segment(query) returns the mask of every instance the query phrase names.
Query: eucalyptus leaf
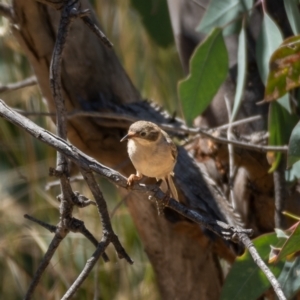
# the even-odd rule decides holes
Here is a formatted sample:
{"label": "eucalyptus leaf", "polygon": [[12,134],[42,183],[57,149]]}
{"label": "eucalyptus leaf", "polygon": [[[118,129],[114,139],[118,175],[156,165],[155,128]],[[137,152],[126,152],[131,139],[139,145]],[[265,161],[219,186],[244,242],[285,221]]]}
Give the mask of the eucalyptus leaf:
{"label": "eucalyptus leaf", "polygon": [[300,178],[300,161],[296,161],[290,168],[285,171],[285,180],[288,182],[293,182],[298,179]]}
{"label": "eucalyptus leaf", "polygon": [[265,95],[265,100],[268,101],[276,100],[277,99],[291,90],[295,88],[300,86],[299,78],[300,76],[300,35],[294,36],[287,39],[281,44],[279,48],[275,50],[270,59],[270,70],[266,86]]}
{"label": "eucalyptus leaf", "polygon": [[[286,94],[279,103],[278,101],[270,103],[269,114],[269,122],[268,126],[269,136],[269,145],[279,146],[287,144],[293,128],[297,122],[297,118],[295,115],[291,115],[286,108],[289,108],[287,103],[289,100]],[[270,165],[271,163],[271,168],[268,172],[273,172],[278,167],[282,154],[282,153],[267,152],[268,158]],[[272,157],[272,159],[269,158]]]}
{"label": "eucalyptus leaf", "polygon": [[282,41],[282,35],[279,29],[273,20],[265,12],[263,21],[261,26],[261,30],[257,42],[256,55],[259,71],[262,79],[265,84],[268,76],[269,68],[269,63],[272,53],[278,48]]}
{"label": "eucalyptus leaf", "polygon": [[247,62],[246,35],[245,28],[246,27],[242,26],[239,36],[238,45],[238,62],[237,60],[238,66],[237,81],[236,90],[233,108],[231,116],[231,123],[235,118],[241,105],[243,93],[245,85],[246,80]]}
{"label": "eucalyptus leaf", "polygon": [[228,24],[224,30],[224,34],[231,34],[237,31],[237,23],[241,20],[236,20],[241,14],[250,10],[253,4],[253,0],[212,0],[209,5],[204,16],[201,21],[196,30],[203,33],[209,33],[213,28],[218,27],[222,27]]}
{"label": "eucalyptus leaf", "polygon": [[299,0],[284,0],[284,4],[287,16],[290,24],[293,31],[294,35],[296,35],[300,33],[300,16],[299,9],[298,4],[299,6]]}
{"label": "eucalyptus leaf", "polygon": [[166,47],[174,43],[173,33],[172,29],[171,24],[167,2],[166,0],[149,0],[145,1],[135,0],[131,0],[132,5],[139,13],[142,19],[142,21],[147,31],[151,37],[158,45],[162,47]]}
{"label": "eucalyptus leaf", "polygon": [[288,163],[288,167],[290,167],[295,163],[300,160],[300,121],[299,121],[292,131],[289,143],[288,152],[288,160],[287,158]]}
{"label": "eucalyptus leaf", "polygon": [[284,244],[282,247],[276,260],[277,261],[295,253],[300,251],[300,221],[295,224],[289,229],[288,228],[287,232],[290,233],[289,237],[286,239]]}
{"label": "eucalyptus leaf", "polygon": [[190,73],[187,78],[179,82],[179,95],[180,97],[184,115],[188,125],[191,125],[195,117],[202,113],[207,107],[223,82],[226,78],[228,70],[228,55],[221,29],[216,27],[207,37],[195,50],[190,60]]}
{"label": "eucalyptus leaf", "polygon": [[291,261],[286,261],[278,280],[280,284],[285,296],[289,299],[291,299],[295,294],[297,292],[300,290],[300,257],[297,257],[295,260]]}

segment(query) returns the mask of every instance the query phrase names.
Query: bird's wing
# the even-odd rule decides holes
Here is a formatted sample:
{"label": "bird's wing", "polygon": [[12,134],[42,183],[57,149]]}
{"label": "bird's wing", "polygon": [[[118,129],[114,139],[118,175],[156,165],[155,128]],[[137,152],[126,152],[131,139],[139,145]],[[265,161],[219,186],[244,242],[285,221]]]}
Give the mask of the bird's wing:
{"label": "bird's wing", "polygon": [[171,149],[171,153],[173,158],[174,158],[174,162],[177,158],[177,154],[178,154],[177,148],[175,144],[169,136],[165,131],[161,130],[163,135],[165,138],[166,142],[170,145]]}

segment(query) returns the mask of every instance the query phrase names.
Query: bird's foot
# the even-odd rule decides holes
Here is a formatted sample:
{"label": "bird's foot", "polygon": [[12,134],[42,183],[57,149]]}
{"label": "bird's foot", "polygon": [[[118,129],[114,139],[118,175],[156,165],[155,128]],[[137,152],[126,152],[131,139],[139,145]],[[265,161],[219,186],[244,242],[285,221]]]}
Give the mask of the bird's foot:
{"label": "bird's foot", "polygon": [[132,185],[134,181],[138,181],[142,179],[142,176],[134,175],[136,174],[132,174],[128,177],[127,182],[127,186],[131,186]]}

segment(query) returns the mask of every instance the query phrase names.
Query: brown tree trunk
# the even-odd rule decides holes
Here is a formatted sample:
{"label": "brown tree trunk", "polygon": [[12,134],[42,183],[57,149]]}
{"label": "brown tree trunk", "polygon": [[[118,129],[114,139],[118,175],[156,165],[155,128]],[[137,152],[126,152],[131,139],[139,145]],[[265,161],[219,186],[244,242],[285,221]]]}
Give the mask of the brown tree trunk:
{"label": "brown tree trunk", "polygon": [[[163,299],[218,299],[220,294],[222,277],[216,254],[213,250],[217,243],[224,246],[221,241],[217,239],[213,242],[203,234],[200,227],[184,220],[174,223],[169,222],[163,217],[159,217],[155,207],[140,195],[132,193],[127,204],[143,244],[156,273],[159,288]],[[73,22],[63,56],[63,66],[62,74],[63,92],[68,111],[77,110],[127,113],[158,122],[167,119],[148,103],[141,101],[139,93],[132,84],[118,60],[113,50],[107,49],[91,31],[78,19]],[[34,0],[15,0],[13,4],[16,16],[16,25],[12,29],[14,34],[30,62],[38,79],[39,84],[43,97],[47,100],[49,111],[55,111],[54,104],[49,85],[49,67],[57,30],[60,12]],[[117,167],[123,173],[127,175],[134,169],[127,158],[126,145],[118,142],[126,130],[116,121],[109,123],[102,119],[79,117],[68,120],[68,138],[76,146],[102,163],[112,167]],[[233,219],[225,218],[219,210],[227,205],[216,201],[206,186],[198,169],[187,154],[184,149],[180,149],[179,160],[176,169],[176,181],[179,188],[182,200],[190,207],[200,211],[212,217],[234,223]],[[230,260],[235,256],[223,246],[222,251]],[[82,7],[89,8],[93,11],[88,2],[83,0]],[[97,17],[91,15],[95,22]]]}

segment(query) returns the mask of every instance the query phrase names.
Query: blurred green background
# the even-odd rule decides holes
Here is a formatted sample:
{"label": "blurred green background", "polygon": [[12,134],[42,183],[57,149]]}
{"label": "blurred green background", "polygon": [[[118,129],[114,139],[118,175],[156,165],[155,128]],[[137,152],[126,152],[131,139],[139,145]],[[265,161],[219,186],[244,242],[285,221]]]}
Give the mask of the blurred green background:
{"label": "blurred green background", "polygon": [[[53,236],[43,228],[23,218],[25,213],[55,225],[59,217],[57,196],[59,192],[58,186],[46,191],[44,186],[55,178],[48,177],[48,169],[55,166],[56,152],[4,120],[0,119],[0,238],[0,299],[22,299],[34,273]],[[177,82],[183,75],[174,43],[170,40],[161,48],[150,36],[145,29],[141,16],[133,5],[137,1],[121,0],[96,0],[93,4],[106,34],[112,42],[120,60],[133,82],[144,98],[152,99],[162,105],[171,113],[179,110],[177,94]],[[117,259],[114,251],[110,246],[107,252],[111,260],[108,264],[101,260],[75,296],[76,299],[159,299],[153,271],[125,205],[123,203],[116,211],[112,219],[113,226],[129,254],[135,263],[132,267],[124,261]],[[79,234],[69,234],[57,251],[41,281],[35,293],[35,299],[59,299],[78,275],[94,250],[94,246]],[[11,33],[8,21],[0,16],[0,85],[16,82],[29,76],[33,73],[27,60]],[[34,86],[15,91],[0,94],[0,98],[10,106],[27,111],[47,111],[38,88]],[[95,206],[75,210],[74,216],[82,219],[89,230],[100,240],[101,234],[101,226]],[[115,187],[99,177],[100,184],[107,200],[111,212],[121,200]],[[29,117],[39,125],[54,132],[54,126],[48,117]],[[88,190],[81,181],[72,183],[73,188],[90,197]]]}

